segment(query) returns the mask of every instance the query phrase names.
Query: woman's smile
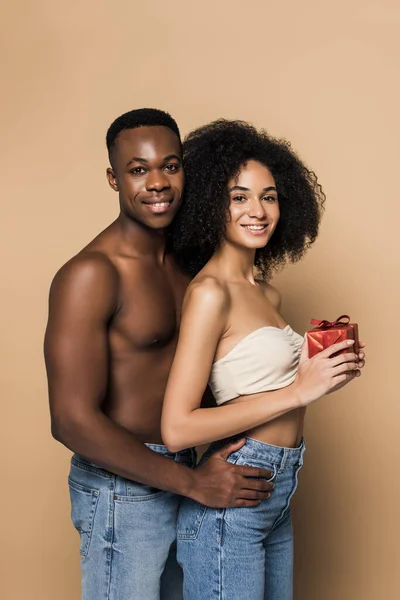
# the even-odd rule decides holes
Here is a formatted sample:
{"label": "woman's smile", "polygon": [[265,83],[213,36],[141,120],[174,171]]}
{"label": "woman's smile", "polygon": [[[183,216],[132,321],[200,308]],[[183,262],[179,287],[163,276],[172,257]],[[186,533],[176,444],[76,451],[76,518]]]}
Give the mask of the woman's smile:
{"label": "woman's smile", "polygon": [[268,224],[241,224],[241,227],[251,235],[260,236],[262,236],[267,233]]}

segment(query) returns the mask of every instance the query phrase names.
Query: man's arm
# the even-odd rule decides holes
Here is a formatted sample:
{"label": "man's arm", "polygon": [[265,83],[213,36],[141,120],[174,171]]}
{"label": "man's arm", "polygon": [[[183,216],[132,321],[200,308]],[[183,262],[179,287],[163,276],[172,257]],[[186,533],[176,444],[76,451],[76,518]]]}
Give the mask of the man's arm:
{"label": "man's arm", "polygon": [[107,325],[118,309],[119,279],[114,266],[103,256],[95,254],[75,258],[64,266],[55,277],[50,291],[49,316],[45,339],[45,358],[48,377],[52,432],[55,438],[73,451],[84,456],[104,468],[123,477],[194,498],[208,505],[217,506],[250,505],[265,497],[269,487],[254,484],[244,476],[266,476],[244,470],[240,471],[224,461],[224,456],[218,456],[207,468],[194,471],[151,451],[130,432],[112,421],[101,410],[106,393],[108,380],[108,350]]}

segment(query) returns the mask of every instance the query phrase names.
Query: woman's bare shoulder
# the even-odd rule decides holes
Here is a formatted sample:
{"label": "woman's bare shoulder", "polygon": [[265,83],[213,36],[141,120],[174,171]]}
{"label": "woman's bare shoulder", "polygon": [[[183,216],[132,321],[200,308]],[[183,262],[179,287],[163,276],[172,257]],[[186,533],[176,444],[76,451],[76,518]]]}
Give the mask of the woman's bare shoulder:
{"label": "woman's bare shoulder", "polygon": [[230,301],[230,296],[228,287],[223,281],[212,275],[199,273],[188,286],[185,297],[185,304],[197,304],[201,305],[202,309],[207,308],[214,311],[217,310],[225,310],[229,307]]}

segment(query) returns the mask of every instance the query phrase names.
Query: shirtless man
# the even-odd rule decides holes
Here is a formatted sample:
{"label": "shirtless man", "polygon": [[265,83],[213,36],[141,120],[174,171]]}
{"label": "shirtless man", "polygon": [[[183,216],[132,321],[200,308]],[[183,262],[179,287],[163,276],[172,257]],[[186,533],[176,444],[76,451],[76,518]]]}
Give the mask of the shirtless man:
{"label": "shirtless man", "polygon": [[51,285],[49,317],[45,340],[45,357],[48,376],[52,429],[53,436],[74,452],[69,480],[73,522],[80,534],[83,600],[178,600],[181,596],[181,573],[174,557],[177,512],[182,494],[212,507],[250,506],[269,496],[272,485],[257,478],[270,476],[270,472],[226,463],[226,457],[244,443],[235,443],[218,453],[203,466],[193,471],[194,450],[171,453],[163,446],[160,431],[161,410],[165,388],[176,345],[181,306],[188,279],[178,268],[166,248],[166,232],[180,205],[184,182],[179,129],[169,114],[153,109],[141,109],[122,115],[110,127],[106,137],[111,166],[107,170],[108,184],[119,194],[120,214],[114,222],[60,269]]}

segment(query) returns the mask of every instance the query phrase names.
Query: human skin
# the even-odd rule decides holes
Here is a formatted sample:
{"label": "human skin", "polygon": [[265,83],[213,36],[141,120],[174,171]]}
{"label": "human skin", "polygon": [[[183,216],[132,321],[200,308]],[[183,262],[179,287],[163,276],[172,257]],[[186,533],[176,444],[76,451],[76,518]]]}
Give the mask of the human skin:
{"label": "human skin", "polygon": [[360,369],[364,366],[364,351],[358,355],[352,352],[333,356],[338,351],[349,348],[349,341],[336,344],[309,360],[305,343],[302,350],[298,372],[295,381],[286,388],[234,399],[220,407],[201,408],[201,398],[208,381],[213,362],[223,357],[251,332],[263,327],[285,328],[285,324],[279,313],[280,298],[278,292],[271,286],[255,280],[253,270],[256,249],[265,246],[273,234],[280,217],[278,192],[271,172],[259,162],[249,161],[241,170],[237,178],[228,183],[230,201],[226,226],[225,241],[191,283],[186,293],[178,345],[166,391],[162,420],[163,437],[168,448],[174,452],[190,444],[203,444],[244,432],[251,437],[270,444],[292,447],[297,445],[301,439],[305,408],[309,404],[349,383],[361,373]]}
{"label": "human skin", "polygon": [[168,376],[176,348],[182,301],[189,281],[166,250],[166,232],[180,205],[184,183],[180,143],[175,133],[166,127],[152,126],[125,130],[118,136],[107,173],[109,184],[119,195],[120,213],[116,220],[60,269],[51,285],[48,322],[45,338],[45,352],[53,436],[73,451],[115,474],[161,489],[187,496],[213,507],[250,506],[268,497],[273,485],[260,479],[270,477],[270,471],[232,465],[226,462],[227,455],[242,445],[240,441],[215,454],[207,464],[193,471],[148,449],[144,443],[162,443],[160,427],[162,405]]}

